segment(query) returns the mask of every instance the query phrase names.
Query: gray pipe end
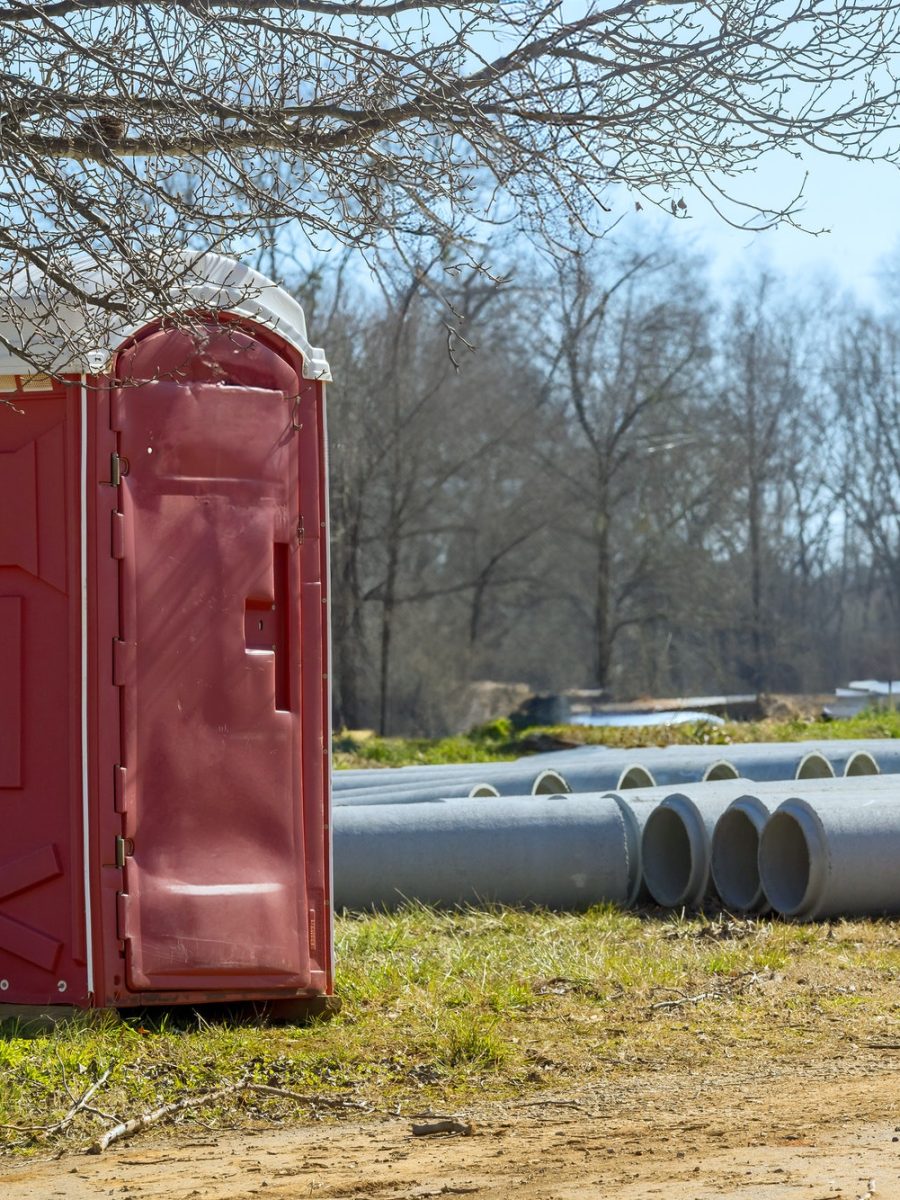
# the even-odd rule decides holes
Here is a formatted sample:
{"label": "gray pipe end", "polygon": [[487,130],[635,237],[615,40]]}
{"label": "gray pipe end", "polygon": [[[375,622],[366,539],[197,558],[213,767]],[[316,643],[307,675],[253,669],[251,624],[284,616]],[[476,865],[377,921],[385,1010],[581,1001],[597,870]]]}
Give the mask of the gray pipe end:
{"label": "gray pipe end", "polygon": [[693,907],[701,901],[706,891],[709,875],[708,849],[704,844],[703,825],[692,802],[685,796],[675,795],[666,798],[648,817],[642,836],[642,864],[646,888],[659,905],[670,908]]}
{"label": "gray pipe end", "polygon": [[835,776],[835,772],[831,764],[825,756],[818,751],[812,751],[803,757],[799,764],[795,775],[795,779],[810,779],[831,778]]}
{"label": "gray pipe end", "polygon": [[703,773],[702,778],[702,782],[726,781],[740,778],[740,773],[735,765],[727,760],[722,759],[714,762]]}
{"label": "gray pipe end", "polygon": [[656,786],[656,781],[648,769],[639,764],[633,764],[625,768],[620,776],[617,785],[618,790]]}
{"label": "gray pipe end", "polygon": [[748,795],[735,801],[718,820],[713,834],[711,856],[711,873],[716,890],[726,907],[734,911],[743,912],[757,910],[766,906],[759,872],[758,861],[760,835],[771,810],[757,797]]}
{"label": "gray pipe end", "polygon": [[498,797],[499,793],[496,788],[488,784],[481,783],[474,786],[467,794],[468,798]]}
{"label": "gray pipe end", "polygon": [[811,808],[805,801],[794,799],[783,803],[768,820],[760,837],[759,868],[763,890],[771,906],[784,916],[809,919],[814,917],[821,901],[827,868],[826,847],[820,824]]}
{"label": "gray pipe end", "polygon": [[843,773],[845,777],[858,776],[868,776],[880,774],[880,769],[874,756],[864,751],[858,751],[851,754],[846,763]]}
{"label": "gray pipe end", "polygon": [[557,795],[563,793],[570,793],[571,789],[565,778],[554,770],[545,769],[535,777],[531,791],[533,795]]}

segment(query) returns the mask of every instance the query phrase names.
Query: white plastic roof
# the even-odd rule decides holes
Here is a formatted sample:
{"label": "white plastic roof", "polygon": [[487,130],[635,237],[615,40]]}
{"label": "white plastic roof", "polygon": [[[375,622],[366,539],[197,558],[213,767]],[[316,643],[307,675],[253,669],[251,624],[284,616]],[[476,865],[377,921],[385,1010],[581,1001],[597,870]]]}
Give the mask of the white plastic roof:
{"label": "white plastic roof", "polygon": [[[0,334],[13,345],[28,346],[52,362],[53,373],[98,372],[127,338],[153,320],[166,314],[148,306],[125,320],[98,312],[92,322],[101,332],[92,340],[86,325],[91,305],[65,302],[67,295],[56,286],[51,290],[27,270],[19,276],[11,300],[18,313],[17,321],[0,324]],[[254,269],[213,252],[200,255],[185,251],[175,274],[180,276],[172,291],[174,312],[195,308],[234,313],[274,330],[303,355],[303,377],[329,381],[332,377],[323,350],[309,344],[303,308],[284,289]],[[74,261],[70,273],[81,292],[102,295],[118,277],[116,271]],[[0,375],[27,375],[36,373],[37,368],[0,345]]]}

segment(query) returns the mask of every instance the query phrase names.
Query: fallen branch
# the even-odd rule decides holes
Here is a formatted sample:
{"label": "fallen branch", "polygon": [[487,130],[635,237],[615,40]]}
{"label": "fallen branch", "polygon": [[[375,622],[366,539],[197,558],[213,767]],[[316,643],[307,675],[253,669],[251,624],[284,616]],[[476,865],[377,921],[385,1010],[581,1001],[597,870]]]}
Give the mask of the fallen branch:
{"label": "fallen branch", "polygon": [[445,1134],[460,1134],[464,1136],[470,1136],[474,1133],[475,1125],[454,1119],[449,1119],[420,1124],[412,1124],[411,1129],[412,1135],[418,1137]]}
{"label": "fallen branch", "polygon": [[279,1096],[312,1106],[367,1109],[365,1102],[346,1099],[297,1093],[277,1087],[243,1081],[226,1087],[188,1097],[164,1105],[123,1122],[106,1131],[87,1147],[85,1153],[100,1154],[116,1141],[131,1137],[148,1127],[188,1109],[198,1107],[231,1096],[248,1092],[265,1095]]}
{"label": "fallen branch", "polygon": [[67,1129],[79,1112],[87,1112],[105,1117],[108,1121],[118,1119],[91,1107],[89,1102],[107,1080],[112,1072],[113,1067],[109,1068],[76,1099],[69,1087],[64,1066],[63,1068],[64,1086],[67,1094],[72,1102],[71,1106],[63,1118],[57,1122],[50,1125],[32,1126],[0,1125],[0,1129],[4,1129],[28,1135],[32,1141],[40,1137],[46,1137],[61,1133]]}
{"label": "fallen branch", "polygon": [[244,1088],[243,1083],[204,1093],[164,1105],[121,1123],[101,1135],[87,1148],[86,1153],[97,1154],[103,1153],[114,1142],[130,1137],[148,1127],[189,1108],[203,1105],[236,1093]]}

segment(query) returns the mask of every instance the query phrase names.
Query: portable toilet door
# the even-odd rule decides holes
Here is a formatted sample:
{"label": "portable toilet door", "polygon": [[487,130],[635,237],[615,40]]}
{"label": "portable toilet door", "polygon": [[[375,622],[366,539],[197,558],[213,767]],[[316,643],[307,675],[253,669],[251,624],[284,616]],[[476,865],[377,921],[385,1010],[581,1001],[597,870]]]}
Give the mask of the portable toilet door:
{"label": "portable toilet door", "polygon": [[[80,600],[82,662],[70,672],[69,712],[81,712],[83,781],[72,777],[66,816],[75,833],[67,863],[75,877],[82,857],[84,905],[72,913],[74,954],[85,959],[84,980],[62,994],[48,977],[43,1000],[103,1006],[266,1000],[285,1011],[319,1003],[333,991],[328,803],[329,725],[326,487],[323,360],[306,342],[298,307],[277,288],[276,306],[217,314],[189,332],[151,321],[122,339],[105,375],[68,380],[69,401],[78,392],[83,470]],[[51,740],[58,722],[48,710],[42,730],[31,732],[35,747]],[[6,952],[0,920],[0,974]]]}
{"label": "portable toilet door", "polygon": [[79,705],[81,648],[80,514],[78,501],[79,415],[69,388],[48,378],[4,373],[0,375],[0,824],[0,1014],[11,1005],[88,1004],[88,958],[81,828],[81,750]]}

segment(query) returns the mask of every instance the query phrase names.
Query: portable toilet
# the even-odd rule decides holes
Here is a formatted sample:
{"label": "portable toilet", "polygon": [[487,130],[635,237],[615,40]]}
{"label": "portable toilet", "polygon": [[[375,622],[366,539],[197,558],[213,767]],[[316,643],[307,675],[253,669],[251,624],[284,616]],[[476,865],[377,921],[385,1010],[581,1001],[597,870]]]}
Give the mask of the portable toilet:
{"label": "portable toilet", "polygon": [[307,340],[303,311],[292,297],[257,272],[216,255],[194,256],[186,286],[197,302],[191,323],[147,311],[82,361],[59,360],[63,368],[41,377],[11,351],[0,355],[0,460],[0,1017],[34,1006],[121,1007],[254,1000],[287,1017],[330,1008],[333,987],[329,803],[328,524],[324,397],[328,362]]}

